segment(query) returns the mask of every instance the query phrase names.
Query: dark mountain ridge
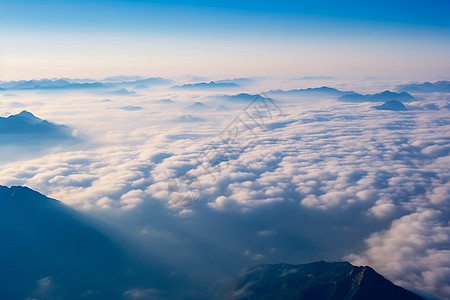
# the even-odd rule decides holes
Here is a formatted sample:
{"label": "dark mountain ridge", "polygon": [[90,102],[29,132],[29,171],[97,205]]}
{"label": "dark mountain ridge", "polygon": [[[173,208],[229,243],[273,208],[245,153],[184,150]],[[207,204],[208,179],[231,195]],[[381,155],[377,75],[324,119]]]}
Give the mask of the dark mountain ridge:
{"label": "dark mountain ridge", "polygon": [[406,92],[402,92],[398,93],[387,90],[381,93],[371,94],[367,94],[365,95],[357,93],[352,93],[346,94],[338,98],[339,101],[350,102],[384,102],[394,100],[405,102],[409,102],[415,100],[413,96]]}
{"label": "dark mountain ridge", "polygon": [[232,95],[228,95],[214,96],[214,97],[225,100],[225,101],[234,102],[249,103],[253,101],[260,100],[268,100],[275,101],[275,100],[264,96],[259,94],[258,94],[238,93],[240,94]]}
{"label": "dark mountain ridge", "polygon": [[53,80],[47,79],[43,79],[39,80],[25,80],[2,82],[0,83],[0,87],[7,90],[21,90],[44,89],[66,89],[89,88],[100,88],[108,86],[100,82],[71,82],[67,80],[63,79],[57,79]]}
{"label": "dark mountain ridge", "polygon": [[295,96],[316,97],[339,97],[343,95],[354,93],[355,92],[347,92],[341,91],[337,89],[325,86],[320,87],[312,88],[299,89],[287,90],[271,90],[267,92],[267,94],[279,96]]}
{"label": "dark mountain ridge", "polygon": [[94,221],[56,200],[48,198],[41,194],[25,187],[14,186],[10,188],[0,185],[0,299],[121,299],[126,291],[139,287],[152,288],[154,297],[165,298],[169,289],[169,270],[157,264],[149,265],[136,261],[121,247],[97,229]]}
{"label": "dark mountain ridge", "polygon": [[77,89],[104,88],[118,86],[126,86],[143,84],[150,85],[164,85],[173,83],[173,80],[165,79],[160,77],[140,78],[132,76],[119,76],[115,77],[107,78],[98,81],[89,79],[85,79],[75,80],[67,78],[55,79],[50,79],[7,81],[0,81],[0,90],[29,90],[70,89],[70,90]]}
{"label": "dark mountain ridge", "polygon": [[402,91],[404,91],[414,93],[432,93],[436,92],[449,93],[450,91],[450,81],[438,81],[433,83],[429,82],[417,83],[413,83],[401,85],[397,86],[397,90]]}
{"label": "dark mountain ridge", "polygon": [[400,300],[420,300],[424,298],[393,284],[368,266],[360,267],[354,266],[347,262],[321,262],[297,265],[282,264],[266,265],[260,265],[253,268],[240,275],[233,285],[231,292],[226,296],[230,299],[274,299],[329,300]]}
{"label": "dark mountain ridge", "polygon": [[24,110],[21,113],[4,118],[5,117],[0,117],[0,135],[2,144],[17,143],[33,144],[34,142],[40,143],[51,140],[72,140],[75,138],[72,134],[73,130],[65,125],[59,125],[43,120]]}

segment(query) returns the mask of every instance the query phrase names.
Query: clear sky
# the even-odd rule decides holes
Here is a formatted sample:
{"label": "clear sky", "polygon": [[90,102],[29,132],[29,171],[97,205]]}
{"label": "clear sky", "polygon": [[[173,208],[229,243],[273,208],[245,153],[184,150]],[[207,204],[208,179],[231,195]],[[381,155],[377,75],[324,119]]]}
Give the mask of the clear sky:
{"label": "clear sky", "polygon": [[148,1],[88,1],[24,0],[10,1],[0,0],[0,80],[52,77],[89,77],[98,78],[112,75],[133,74],[148,76],[175,76],[185,74],[212,76],[291,76],[317,75],[350,76],[383,76],[434,79],[448,77],[450,68],[450,0],[413,1],[332,1],[328,0],[310,1]]}

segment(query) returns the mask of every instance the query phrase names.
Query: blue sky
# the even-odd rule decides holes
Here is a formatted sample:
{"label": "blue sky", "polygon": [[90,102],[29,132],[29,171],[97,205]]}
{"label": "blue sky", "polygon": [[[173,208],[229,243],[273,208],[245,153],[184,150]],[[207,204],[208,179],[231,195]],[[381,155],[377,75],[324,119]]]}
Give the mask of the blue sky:
{"label": "blue sky", "polygon": [[[448,17],[450,10],[450,3],[444,0],[420,1],[332,1],[328,0],[310,1],[175,1],[140,1],[136,0],[128,1],[61,1],[49,0],[37,1],[1,1],[2,10],[7,13],[2,15],[3,23],[10,22],[21,25],[69,25],[82,26],[85,21],[90,25],[102,22],[106,22],[112,25],[117,22],[121,25],[126,22],[136,25],[145,20],[155,16],[152,12],[166,11],[163,15],[170,15],[172,11],[185,12],[208,10],[213,11],[213,15],[226,14],[230,16],[246,13],[254,14],[259,13],[291,17],[296,16],[330,17],[351,20],[365,20],[439,26],[446,28],[450,28],[450,21]],[[174,27],[189,19],[189,15],[185,14]],[[203,18],[208,19],[211,15],[203,15]]]}
{"label": "blue sky", "polygon": [[438,0],[425,2],[421,1],[296,1],[290,2],[268,1],[63,1],[6,1],[0,0],[2,43],[0,47],[0,79],[38,77],[83,76],[100,77],[118,73],[174,76],[184,72],[210,76],[231,75],[293,76],[298,75],[337,75],[368,76],[425,74],[425,76],[445,77],[450,64],[446,54],[450,51],[450,2]]}

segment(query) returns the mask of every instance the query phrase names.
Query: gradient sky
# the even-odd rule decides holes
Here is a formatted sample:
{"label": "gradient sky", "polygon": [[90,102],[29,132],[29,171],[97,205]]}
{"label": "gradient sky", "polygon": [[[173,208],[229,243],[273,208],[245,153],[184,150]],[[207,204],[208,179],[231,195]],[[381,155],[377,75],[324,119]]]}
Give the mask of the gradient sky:
{"label": "gradient sky", "polygon": [[102,77],[121,74],[135,74],[147,76],[176,76],[186,74],[210,76],[293,76],[316,75],[349,76],[382,76],[429,79],[447,78],[450,67],[450,2],[442,0],[422,1],[296,1],[291,2],[269,1],[118,1],[57,1],[53,0],[31,1],[0,1],[0,80],[52,77]]}

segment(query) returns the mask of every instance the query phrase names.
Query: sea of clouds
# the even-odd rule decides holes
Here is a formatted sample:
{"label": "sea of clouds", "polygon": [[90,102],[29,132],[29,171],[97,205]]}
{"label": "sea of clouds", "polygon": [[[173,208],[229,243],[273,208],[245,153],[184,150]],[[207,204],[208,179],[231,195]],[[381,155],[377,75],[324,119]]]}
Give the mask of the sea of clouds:
{"label": "sea of clouds", "polygon": [[[369,265],[395,283],[415,291],[442,298],[450,298],[450,95],[446,93],[412,94],[417,100],[406,104],[407,111],[386,111],[373,109],[374,103],[344,103],[334,98],[282,96],[267,100],[271,94],[262,94],[258,101],[233,101],[221,96],[247,92],[252,95],[278,88],[315,87],[298,80],[282,81],[252,79],[248,85],[236,90],[181,90],[163,86],[142,86],[129,93],[116,89],[38,90],[0,91],[0,115],[5,116],[26,110],[45,120],[71,127],[80,142],[70,145],[0,146],[0,185],[24,185],[101,219],[133,238],[141,245],[141,252],[176,266],[211,289],[243,268],[261,263],[303,263],[318,260],[346,260],[359,265]],[[365,92],[379,92],[398,83],[363,82],[348,84],[335,81],[334,87]]]}

